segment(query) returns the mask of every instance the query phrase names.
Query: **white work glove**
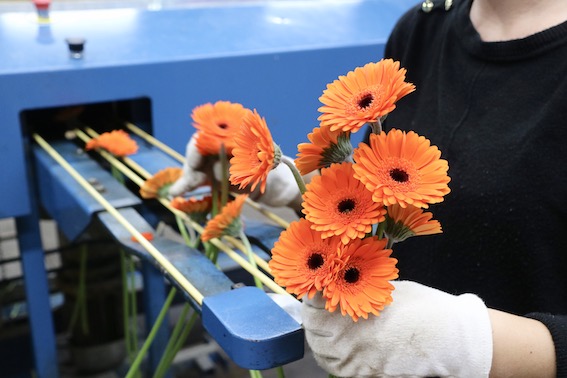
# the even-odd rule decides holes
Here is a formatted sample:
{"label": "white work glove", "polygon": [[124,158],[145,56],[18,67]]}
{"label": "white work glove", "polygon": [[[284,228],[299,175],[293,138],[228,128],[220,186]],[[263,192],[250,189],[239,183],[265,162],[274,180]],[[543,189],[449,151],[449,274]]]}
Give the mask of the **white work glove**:
{"label": "white work glove", "polygon": [[205,185],[208,181],[208,177],[205,172],[207,169],[206,165],[207,159],[199,153],[196,143],[196,132],[190,139],[186,146],[186,150],[182,176],[174,183],[170,186],[169,191],[170,196],[175,197],[180,196],[187,192],[191,191],[200,186]]}
{"label": "white work glove", "polygon": [[339,310],[331,313],[324,309],[325,304],[320,294],[305,300],[302,309],[302,317],[308,343],[318,364],[326,371],[340,377],[488,377],[492,361],[492,330],[487,309],[482,300],[473,294],[455,296],[414,282],[404,281],[394,281],[393,303],[385,308],[378,317],[374,316],[354,322],[349,316],[342,316]]}
{"label": "white work glove", "polygon": [[[286,206],[296,210],[301,208],[302,197],[297,184],[291,171],[285,164],[281,163],[268,174],[265,191],[264,193],[260,193],[259,186],[250,194],[250,199],[268,206],[275,207],[282,207]],[[183,174],[169,189],[169,194],[173,197],[181,195],[207,183],[210,180],[205,172],[211,169],[207,166],[213,163],[213,171],[217,181],[222,177],[221,172],[220,163],[217,161],[212,162],[210,158],[205,157],[200,154],[196,145],[196,135],[194,134],[190,139],[186,147],[185,161],[183,167]],[[231,190],[237,192],[243,192],[232,186]]]}

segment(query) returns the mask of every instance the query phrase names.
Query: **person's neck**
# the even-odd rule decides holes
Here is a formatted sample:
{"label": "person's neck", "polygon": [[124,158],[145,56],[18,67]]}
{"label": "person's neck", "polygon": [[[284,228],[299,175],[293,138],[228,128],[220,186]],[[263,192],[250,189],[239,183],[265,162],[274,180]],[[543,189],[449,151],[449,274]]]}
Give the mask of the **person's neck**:
{"label": "person's neck", "polygon": [[482,40],[487,42],[504,41],[524,38],[567,21],[567,0],[473,0],[470,12],[470,18],[475,28],[480,35]]}

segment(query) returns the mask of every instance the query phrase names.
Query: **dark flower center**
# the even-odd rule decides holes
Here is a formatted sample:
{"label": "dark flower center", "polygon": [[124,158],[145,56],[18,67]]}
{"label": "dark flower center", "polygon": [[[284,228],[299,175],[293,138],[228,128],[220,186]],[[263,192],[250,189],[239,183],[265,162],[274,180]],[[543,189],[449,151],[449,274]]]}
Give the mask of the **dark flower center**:
{"label": "dark flower center", "polygon": [[355,209],[355,201],[352,199],[343,199],[338,205],[338,211],[342,213],[348,213]]}
{"label": "dark flower center", "polygon": [[347,269],[344,274],[344,278],[347,283],[355,283],[359,280],[360,274],[359,270],[356,268],[352,267],[348,269]]}
{"label": "dark flower center", "polygon": [[217,125],[220,129],[224,129],[228,128],[228,125],[224,123],[221,123]]}
{"label": "dark flower center", "polygon": [[362,109],[365,109],[370,106],[374,98],[373,98],[372,94],[367,94],[361,98],[358,102],[358,106]]}
{"label": "dark flower center", "polygon": [[318,253],[313,253],[308,259],[307,264],[310,270],[315,270],[319,268],[324,264],[324,260],[322,255]]}
{"label": "dark flower center", "polygon": [[395,168],[391,170],[390,171],[390,177],[394,180],[401,183],[406,182],[409,180],[409,175],[404,171],[400,169],[396,168]]}

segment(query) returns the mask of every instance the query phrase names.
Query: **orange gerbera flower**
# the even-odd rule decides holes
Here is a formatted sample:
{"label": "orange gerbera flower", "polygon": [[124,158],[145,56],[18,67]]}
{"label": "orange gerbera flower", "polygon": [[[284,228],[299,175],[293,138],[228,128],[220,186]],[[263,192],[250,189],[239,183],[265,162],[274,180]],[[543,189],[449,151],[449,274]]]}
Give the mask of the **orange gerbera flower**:
{"label": "orange gerbera flower", "polygon": [[182,174],[182,167],[169,167],[159,171],[150,178],[146,180],[140,188],[139,192],[142,198],[146,199],[157,198],[166,198],[168,194],[168,189]]}
{"label": "orange gerbera flower", "polygon": [[441,225],[439,221],[430,219],[434,216],[429,212],[425,212],[421,209],[414,206],[408,206],[404,208],[397,204],[388,206],[387,213],[387,221],[385,233],[388,238],[394,242],[400,242],[405,240],[410,237],[415,236],[429,235],[442,233]]}
{"label": "orange gerbera flower", "polygon": [[340,242],[338,238],[332,238],[322,239],[320,232],[311,229],[309,222],[303,218],[291,223],[287,229],[281,233],[280,238],[276,241],[272,250],[272,258],[269,263],[275,282],[286,289],[289,293],[295,294],[301,299],[305,294],[311,299],[317,291],[321,291],[330,282],[337,267],[335,263]]}
{"label": "orange gerbera flower", "polygon": [[338,131],[332,131],[327,127],[317,127],[307,136],[311,143],[302,143],[298,145],[298,152],[295,164],[301,174],[305,175],[315,170],[330,166],[333,163],[340,163],[346,161],[350,158],[353,150],[350,141],[349,134]]}
{"label": "orange gerbera flower", "polygon": [[203,222],[211,211],[212,209],[212,196],[208,195],[201,198],[197,198],[193,197],[187,199],[183,197],[176,197],[171,200],[170,205],[174,208],[179,210],[187,214],[194,220],[198,222]]}
{"label": "orange gerbera flower", "polygon": [[113,155],[121,157],[133,154],[138,151],[138,146],[135,140],[130,137],[128,133],[120,129],[118,130],[114,130],[110,132],[106,132],[99,135],[99,136],[88,141],[85,147],[87,151],[92,149],[103,148]]}
{"label": "orange gerbera flower", "polygon": [[245,118],[243,125],[236,135],[235,140],[236,145],[232,151],[233,156],[230,160],[230,182],[234,185],[239,185],[240,189],[250,186],[250,191],[254,190],[259,183],[261,193],[265,192],[266,181],[268,174],[279,162],[279,154],[281,157],[281,152],[277,152],[270,132],[264,119],[255,111]]}
{"label": "orange gerbera flower", "polygon": [[227,203],[217,215],[207,222],[207,224],[201,236],[201,241],[206,242],[214,238],[218,238],[224,235],[230,235],[237,236],[242,226],[241,224],[240,217],[244,202],[248,197],[247,193],[236,197],[234,200]]}
{"label": "orange gerbera flower", "polygon": [[234,137],[240,128],[244,119],[251,111],[238,103],[233,103],[226,101],[218,101],[214,104],[208,103],[194,108],[191,115],[194,127],[198,130],[196,141],[196,145],[201,155],[219,155],[221,144],[224,144],[226,152],[230,156],[234,147]]}
{"label": "orange gerbera flower", "polygon": [[319,99],[324,105],[317,110],[323,113],[319,118],[322,127],[328,126],[333,130],[351,131],[356,132],[368,122],[375,122],[395,109],[396,101],[415,90],[415,85],[405,82],[406,69],[400,69],[400,63],[387,58],[375,63],[369,63],[362,67],[359,67],[329,84]]}
{"label": "orange gerbera flower", "polygon": [[333,164],[328,168],[323,169],[320,176],[315,176],[307,186],[307,190],[304,194],[303,212],[308,220],[312,223],[312,228],[322,232],[322,239],[337,235],[345,245],[353,239],[362,238],[372,229],[372,225],[385,220],[386,211],[381,202],[373,202],[372,193],[358,180],[354,178],[353,163],[343,163],[341,164]]}
{"label": "orange gerbera flower", "polygon": [[371,134],[369,140],[370,146],[362,142],[354,152],[354,176],[365,184],[366,188],[373,192],[373,201],[382,202],[387,206],[398,203],[402,208],[411,205],[421,208],[427,208],[428,204],[437,203],[443,201],[443,196],[450,192],[448,185],[450,179],[447,174],[448,164],[446,160],[440,159],[441,153],[437,147],[431,145],[429,140],[411,131],[407,133],[393,128],[389,133]]}
{"label": "orange gerbera flower", "polygon": [[341,246],[340,257],[344,263],[343,267],[337,274],[334,280],[329,283],[324,289],[323,295],[327,298],[326,308],[333,313],[339,305],[343,315],[349,314],[355,322],[361,317],[367,319],[369,312],[378,315],[392,300],[391,293],[395,287],[388,281],[398,278],[397,259],[390,257],[392,249],[385,249],[386,239],[379,240],[376,236],[363,239],[357,239],[347,245]]}

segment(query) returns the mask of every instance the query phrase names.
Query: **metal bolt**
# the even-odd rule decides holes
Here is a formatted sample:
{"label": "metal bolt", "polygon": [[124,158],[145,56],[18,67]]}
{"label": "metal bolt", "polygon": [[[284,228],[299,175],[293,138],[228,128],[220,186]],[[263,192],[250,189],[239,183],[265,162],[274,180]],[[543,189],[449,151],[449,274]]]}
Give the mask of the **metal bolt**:
{"label": "metal bolt", "polygon": [[434,5],[433,1],[429,0],[425,0],[422,4],[422,11],[425,11],[423,12],[428,13],[432,11],[434,7]]}

